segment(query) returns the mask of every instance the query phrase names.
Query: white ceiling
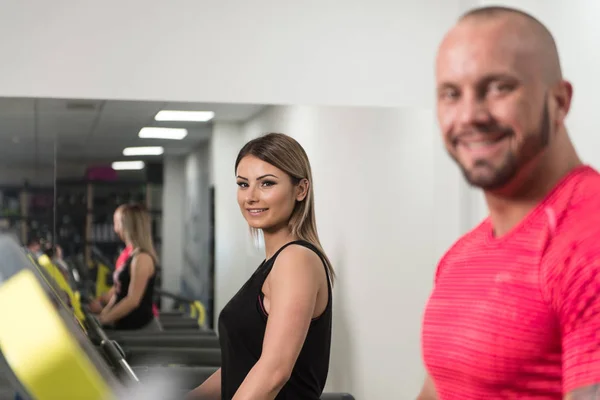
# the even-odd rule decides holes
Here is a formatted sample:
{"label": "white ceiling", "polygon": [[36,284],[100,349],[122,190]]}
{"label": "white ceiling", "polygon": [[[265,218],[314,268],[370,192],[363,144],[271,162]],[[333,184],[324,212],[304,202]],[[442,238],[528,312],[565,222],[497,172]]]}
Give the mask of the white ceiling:
{"label": "white ceiling", "polygon": [[[55,155],[55,145],[57,162],[103,162],[128,158],[122,156],[123,148],[133,146],[162,145],[165,149],[165,154],[185,154],[200,143],[209,139],[212,131],[212,121],[245,121],[260,111],[264,106],[260,105],[152,102],[146,101],[122,101],[104,100],[100,101],[57,99],[0,98],[0,158],[3,164],[34,165],[52,165]],[[210,123],[178,123],[154,121],[154,117],[158,111],[164,109],[214,111],[216,116]],[[184,127],[188,129],[188,135],[183,141],[174,141],[138,138],[138,131],[145,126]]]}

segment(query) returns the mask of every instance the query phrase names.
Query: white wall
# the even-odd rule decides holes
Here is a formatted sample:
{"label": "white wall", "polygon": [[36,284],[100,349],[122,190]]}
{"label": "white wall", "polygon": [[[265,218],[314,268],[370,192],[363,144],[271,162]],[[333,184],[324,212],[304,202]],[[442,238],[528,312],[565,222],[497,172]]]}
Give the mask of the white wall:
{"label": "white wall", "polygon": [[211,144],[212,176],[215,189],[215,262],[216,266],[215,275],[215,317],[238,289],[242,286],[252,269],[257,267],[261,255],[252,248],[247,225],[240,213],[236,197],[237,188],[235,178],[234,165],[237,154],[244,142],[244,136],[240,125],[235,123],[215,123]]}
{"label": "white wall", "polygon": [[0,41],[0,54],[11,54],[3,61],[0,88],[0,96],[20,96],[150,100],[265,103],[269,104],[418,105],[430,104],[433,85],[431,78],[435,47],[443,32],[461,10],[466,0],[431,0],[420,2],[404,0],[315,0],[293,1],[266,0],[242,1],[178,0],[167,1],[143,0],[90,2],[22,0],[3,3],[0,19],[0,35],[12,39]]}
{"label": "white wall", "polygon": [[[162,276],[162,286],[164,290],[171,291],[175,293],[180,293],[183,259],[184,226],[185,182],[185,163],[183,157],[167,157],[164,161],[164,175],[162,209],[162,240],[161,265],[163,269]],[[172,302],[167,301],[163,302],[163,309],[169,309]]]}
{"label": "white wall", "polygon": [[[335,289],[335,307],[333,348],[328,390],[348,390],[360,399],[411,398],[415,396],[424,376],[420,355],[420,320],[423,307],[430,290],[437,258],[463,228],[457,212],[460,190],[442,192],[437,186],[440,181],[459,182],[458,170],[443,159],[436,160],[442,153],[431,110],[407,109],[283,106],[269,108],[242,127],[216,124],[212,152],[218,159],[215,164],[215,184],[217,188],[217,266],[218,310],[239,288],[265,255],[252,250],[247,228],[235,203],[234,166],[235,156],[245,141],[269,131],[283,132],[295,137],[305,148],[313,166],[317,220],[323,244],[340,276]],[[444,199],[440,205],[436,198]]]}

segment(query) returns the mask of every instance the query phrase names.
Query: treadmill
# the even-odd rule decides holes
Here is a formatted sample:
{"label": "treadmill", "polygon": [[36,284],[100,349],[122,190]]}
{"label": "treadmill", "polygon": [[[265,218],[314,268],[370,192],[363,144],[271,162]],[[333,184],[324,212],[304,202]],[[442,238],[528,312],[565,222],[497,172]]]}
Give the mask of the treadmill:
{"label": "treadmill", "polygon": [[[0,234],[0,308],[0,399],[45,400],[67,399],[114,400],[141,398],[152,400],[182,400],[192,387],[182,384],[183,369],[170,367],[164,368],[158,367],[132,368],[123,356],[123,352],[118,344],[106,336],[95,318],[86,315],[85,325],[80,323],[57,291],[57,287],[47,280],[20,248],[12,235]],[[324,394],[322,400],[353,400],[352,396],[345,394]]]}
{"label": "treadmill", "polygon": [[[161,311],[159,314],[159,319],[165,332],[173,332],[177,334],[181,334],[187,332],[192,333],[203,332],[203,334],[214,334],[213,332],[201,330],[202,321],[205,313],[203,304],[199,304],[196,308],[201,309],[201,315],[197,319],[178,311],[169,311],[165,312]],[[89,288],[95,288],[98,282],[92,283],[86,265],[82,265],[82,260],[73,257],[69,262],[71,268],[77,272],[79,276],[77,280],[78,285],[89,293]],[[155,298],[168,298],[174,300],[179,303],[193,304],[198,303],[191,299],[187,299],[182,296],[168,292],[158,287],[155,287]],[[96,262],[105,266],[112,272],[114,270],[114,266],[101,251],[98,247],[92,246],[92,257]],[[112,274],[108,276],[109,284],[112,284]],[[157,274],[161,274],[161,268],[158,266]]]}
{"label": "treadmill", "polygon": [[[91,331],[101,330],[103,336],[120,344],[125,358],[131,366],[162,366],[183,365],[189,367],[199,367],[196,376],[204,378],[208,370],[215,371],[221,364],[221,352],[217,337],[214,332],[202,331],[196,321],[192,320],[196,327],[195,332],[202,332],[206,335],[192,335],[191,340],[181,340],[187,338],[180,336],[165,336],[153,337],[154,333],[150,334],[137,331],[118,331],[96,327],[94,323],[95,317],[86,311],[86,307],[80,307],[80,320],[91,325]],[[55,267],[51,265],[46,265],[46,272],[53,274]],[[187,369],[188,375],[193,374],[193,370]],[[89,293],[84,292],[84,298],[89,297]],[[102,339],[96,338],[100,335],[93,336],[98,341]],[[197,378],[194,383],[199,383]],[[81,279],[78,285],[82,284]],[[68,289],[72,289],[68,284]],[[161,334],[164,332],[156,332]]]}
{"label": "treadmill", "polygon": [[[126,389],[126,384],[118,379],[93,345],[87,339],[84,331],[70,310],[66,308],[55,287],[48,286],[43,276],[26,257],[24,252],[9,235],[1,235],[0,240],[0,313],[0,342],[2,370],[13,391],[12,398],[48,400],[62,398],[76,398],[94,400],[117,398],[116,394]],[[132,372],[129,377],[133,382],[137,379]]]}
{"label": "treadmill", "polygon": [[[127,352],[119,344],[107,336],[94,316],[84,311],[85,318],[83,322],[76,319],[72,310],[62,299],[58,288],[52,280],[50,275],[31,260],[27,258],[15,242],[0,236],[0,259],[6,259],[5,254],[13,253],[17,262],[9,264],[19,266],[23,272],[19,274],[32,276],[25,288],[18,289],[20,293],[29,293],[22,301],[16,298],[12,292],[5,297],[1,296],[7,289],[0,283],[0,298],[5,300],[0,307],[0,348],[4,348],[2,341],[2,331],[8,327],[18,329],[14,332],[22,331],[22,321],[13,324],[13,319],[18,318],[25,320],[22,315],[26,315],[32,326],[27,330],[35,334],[36,340],[45,339],[51,325],[60,326],[63,320],[69,332],[81,343],[86,354],[81,357],[86,358],[88,353],[97,359],[91,364],[101,363],[99,368],[109,366],[108,377],[118,382],[152,384],[164,381],[165,376],[169,378],[165,385],[173,389],[172,392],[180,394],[179,398],[199,385],[217,370],[220,363],[220,351],[218,355],[218,363],[212,356],[212,365],[202,366],[176,365],[176,359],[167,357],[162,360],[150,351],[136,357],[137,364],[133,365],[126,360]],[[61,336],[41,342],[41,347],[52,348],[70,339],[64,331]],[[53,309],[44,308],[43,303],[49,300],[53,303],[61,319],[50,324],[43,317],[53,317]],[[2,317],[2,305],[15,310],[11,320]],[[78,398],[93,399],[93,396],[56,396],[50,398]],[[70,352],[75,356],[80,353],[70,345]],[[7,276],[3,271],[3,266],[0,262],[0,276]],[[191,351],[191,357],[195,355],[198,362],[198,352]],[[24,398],[41,398],[36,395],[20,397]],[[28,308],[14,307],[20,304],[26,304]],[[183,364],[190,364],[182,360],[178,360]],[[68,378],[68,382],[73,382],[74,378]],[[43,375],[53,376],[44,371]],[[90,375],[85,370],[83,375]],[[143,361],[153,361],[146,364]],[[10,302],[5,299],[11,297]],[[14,400],[14,395],[9,399]]]}

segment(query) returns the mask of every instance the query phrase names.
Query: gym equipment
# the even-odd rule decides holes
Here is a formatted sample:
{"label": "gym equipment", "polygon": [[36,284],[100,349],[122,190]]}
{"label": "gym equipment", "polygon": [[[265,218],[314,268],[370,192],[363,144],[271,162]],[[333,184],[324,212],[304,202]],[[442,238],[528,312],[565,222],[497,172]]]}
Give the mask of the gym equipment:
{"label": "gym equipment", "polygon": [[100,325],[94,317],[86,313],[86,321],[89,321],[89,338],[109,356],[111,364],[118,364],[123,365],[126,370],[125,377],[129,380],[144,382],[154,379],[155,376],[173,376],[177,383],[177,387],[189,391],[201,384],[217,370],[217,367],[193,367],[182,365],[176,365],[170,362],[168,366],[159,365],[151,363],[148,365],[140,364],[132,365],[130,361],[126,360],[126,352],[118,342],[109,338],[101,328]]}
{"label": "gym equipment", "polygon": [[67,296],[78,320],[82,322],[84,319],[83,313],[81,309],[81,300],[78,292],[74,292],[61,271],[53,264],[51,259],[46,255],[42,255],[37,259],[38,264],[45,269],[48,274],[53,278],[59,289],[63,291]]}
{"label": "gym equipment", "polygon": [[[206,310],[204,306],[200,301],[186,298],[182,296],[171,293],[161,289],[155,289],[155,292],[159,297],[168,298],[175,301],[175,306],[179,308],[179,310],[183,312],[187,306],[190,317],[197,320],[197,324],[201,327],[205,327],[206,319]],[[165,317],[169,318],[169,315],[165,315]],[[161,319],[163,316],[161,312]]]}
{"label": "gym equipment", "polygon": [[[68,296],[78,300],[71,303],[69,301],[68,305],[72,306],[81,323],[90,317],[85,318],[87,313],[83,310],[79,301],[79,292],[73,293],[69,285],[63,278],[61,273],[48,257],[43,256],[37,259],[43,262],[36,262],[32,256],[31,260],[34,265],[43,266],[42,271],[50,280],[49,284],[57,283],[60,289],[70,295]],[[129,338],[139,336],[141,332],[131,331],[113,331],[116,336],[123,335],[126,339],[129,333]],[[194,354],[195,349],[188,351],[193,360],[203,359],[202,354]],[[218,348],[218,344],[214,344],[216,337],[213,332],[213,338],[212,342],[208,340],[204,340],[205,343],[212,343],[209,348]],[[194,324],[196,331],[206,334],[205,339],[212,332],[206,331],[200,331],[194,320]],[[136,355],[137,348],[128,348],[127,355]],[[141,344],[142,347],[139,351],[143,354],[147,354],[147,349],[143,348],[144,343],[138,343],[138,348]],[[172,314],[168,317],[176,320],[178,317]],[[181,359],[180,352],[175,355],[176,359]],[[164,339],[164,335],[162,343],[167,345],[169,341]],[[166,354],[167,350],[163,350],[162,354]],[[195,345],[203,342],[196,341]],[[210,361],[211,365],[214,364],[214,361]],[[184,332],[188,333],[191,332],[187,330]],[[135,346],[136,343],[130,343]],[[195,355],[199,357],[194,358]],[[111,339],[115,339],[113,336]]]}
{"label": "gym equipment", "polygon": [[[118,338],[119,333],[125,333],[125,336],[120,336],[117,340],[98,326],[94,317],[83,310],[84,315],[82,319],[92,330],[91,340],[106,352],[117,351],[103,348],[109,342],[118,348],[122,359],[126,360],[128,364],[134,366],[157,366],[180,365],[179,368],[209,367],[205,369],[196,369],[195,373],[201,376],[209,375],[221,365],[221,353],[216,335],[197,335],[200,340],[192,341],[187,348],[163,335],[159,337],[159,343],[147,343],[151,338],[152,333],[147,333],[145,342],[138,339],[143,332],[129,331],[112,331]],[[56,275],[56,267],[49,261],[45,267],[49,275]],[[201,332],[194,319],[193,321],[196,331]],[[173,319],[182,318],[172,314],[169,318]],[[197,378],[194,383],[198,384],[203,382]],[[189,370],[185,372],[189,376],[194,372]]]}
{"label": "gym equipment", "polygon": [[205,381],[216,372],[217,368],[207,367],[167,366],[133,366],[132,369],[141,382],[146,382],[156,376],[174,376],[178,383],[177,388],[185,392],[180,397],[181,399],[190,391],[201,385]]}
{"label": "gym equipment", "polygon": [[[66,305],[55,290],[55,283],[49,281],[43,268],[31,262],[11,237],[0,235],[0,323],[0,370],[7,381],[0,381],[0,396],[13,399],[16,393],[23,400],[85,399],[96,400],[143,398],[151,400],[158,399],[181,399],[191,389],[199,385],[214,372],[217,368],[203,367],[190,368],[142,366],[132,368],[124,358],[124,350],[106,335],[94,317],[84,312],[85,327],[79,323],[71,308]],[[352,396],[344,394],[324,394],[322,400],[353,400]],[[43,325],[43,332],[38,327]]]}
{"label": "gym equipment", "polygon": [[188,336],[212,337],[216,337],[216,332],[212,331],[192,330],[188,329],[178,330],[158,331],[154,332],[144,332],[130,331],[122,330],[124,331],[104,329],[108,336],[114,339],[121,338],[126,339],[132,337],[137,337],[141,335],[151,335],[154,337],[168,337],[185,335]]}
{"label": "gym equipment", "polygon": [[198,330],[199,326],[197,320],[187,317],[183,317],[176,319],[168,320],[164,321],[159,314],[159,320],[164,330],[168,331],[173,330],[181,330],[185,329],[192,330]]}
{"label": "gym equipment", "polygon": [[[180,310],[173,312],[160,312],[159,319],[164,330],[205,329],[206,319],[206,310],[203,304],[198,300],[186,298],[159,288],[155,286],[155,303],[159,304],[164,297],[175,301],[175,305]],[[97,270],[95,285],[95,296],[96,298],[108,291],[112,285],[112,275],[114,267],[100,249],[94,246],[91,248],[92,264]],[[161,270],[159,266],[156,270],[159,278]],[[80,275],[90,278],[87,272]],[[186,310],[188,315],[183,314]],[[84,284],[84,286],[89,286],[89,284]]]}
{"label": "gym equipment", "polygon": [[137,333],[137,335],[110,335],[111,339],[117,341],[121,346],[128,347],[149,347],[153,346],[160,347],[183,348],[219,348],[219,338],[215,335],[191,335],[187,334],[173,335],[151,334]]}
{"label": "gym equipment", "polygon": [[92,255],[91,263],[96,269],[96,278],[95,297],[98,298],[107,293],[112,286],[112,273],[115,271],[110,262],[96,246],[91,246],[91,257]]}
{"label": "gym equipment", "polygon": [[[221,362],[220,349],[216,336],[198,336],[200,341],[196,340],[188,347],[182,347],[182,343],[171,347],[174,342],[163,336],[159,340],[163,347],[156,347],[157,343],[151,344],[133,340],[134,335],[140,335],[140,332],[130,331],[129,342],[119,343],[123,350],[124,358],[132,365],[157,365],[180,364],[199,366],[219,367]],[[58,283],[61,289],[72,294],[77,300],[73,307],[81,323],[87,322],[92,323],[96,320],[83,312],[78,301],[78,296],[73,295],[71,290],[66,281],[61,279],[62,275],[55,265],[48,259],[43,259],[44,271]],[[107,336],[99,339],[101,343],[111,339]],[[169,316],[177,322],[177,316]],[[192,320],[199,332],[199,328],[194,320]],[[206,346],[200,346],[203,342]],[[102,335],[106,334],[102,330]],[[118,335],[119,331],[115,331]]]}
{"label": "gym equipment", "polygon": [[[3,358],[19,383],[15,389],[21,397],[45,400],[64,398],[83,398],[93,400],[101,400],[110,398],[111,388],[119,386],[110,371],[87,340],[72,315],[64,307],[62,302],[49,287],[45,289],[42,285],[44,278],[36,271],[16,243],[7,236],[0,236],[0,244],[2,283],[0,290],[0,346]],[[39,331],[39,326],[43,327],[43,335]]]}
{"label": "gym equipment", "polygon": [[[197,368],[184,368],[170,367],[166,368],[142,366],[131,368],[124,357],[124,352],[118,344],[107,337],[94,317],[84,312],[85,328],[79,326],[82,332],[88,331],[89,336],[95,343],[96,353],[100,355],[113,366],[113,371],[117,376],[117,382],[132,383],[136,384],[141,381],[145,383],[154,382],[157,378],[168,376],[170,381],[177,383],[176,390],[172,390],[173,393],[186,392],[196,387],[216,371],[216,368],[201,367]],[[96,397],[86,392],[80,396],[76,392],[77,398],[93,399],[98,398],[117,398],[106,394]],[[122,398],[136,398],[139,396],[132,396],[131,391],[124,387],[115,386],[118,393],[129,393]],[[38,274],[48,272],[37,264],[32,263],[26,263],[37,268]],[[153,394],[152,398],[164,398],[166,384],[163,379],[162,396]],[[61,304],[63,310],[72,311],[56,296],[56,302]],[[40,282],[48,284],[53,283],[40,276]],[[30,398],[27,391],[21,391],[23,398]],[[72,398],[63,394],[52,398]],[[91,349],[95,348],[87,341]],[[97,361],[103,359],[99,355]],[[50,348],[50,344],[43,342]],[[53,275],[51,270],[48,275]],[[172,384],[168,387],[175,388]],[[30,332],[36,332],[33,328]],[[67,385],[63,378],[63,384]],[[2,324],[6,320],[2,319]],[[75,350],[73,354],[78,354]],[[0,316],[2,315],[0,307]],[[3,327],[0,327],[1,332]]]}
{"label": "gym equipment", "polygon": [[125,357],[129,364],[134,365],[159,365],[180,364],[188,366],[197,366],[220,367],[221,363],[221,352],[220,348],[204,348],[184,347],[180,348],[168,346],[169,347],[143,346],[133,346],[122,346],[125,353]]}

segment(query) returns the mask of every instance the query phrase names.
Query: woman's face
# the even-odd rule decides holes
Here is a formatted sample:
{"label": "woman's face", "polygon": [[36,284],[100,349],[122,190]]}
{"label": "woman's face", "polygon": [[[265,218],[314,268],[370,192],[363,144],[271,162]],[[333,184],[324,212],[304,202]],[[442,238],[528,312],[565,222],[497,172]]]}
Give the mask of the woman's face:
{"label": "woman's face", "polygon": [[237,169],[238,203],[243,216],[251,227],[265,231],[273,231],[286,227],[297,202],[305,199],[308,188],[308,181],[304,178],[299,184],[294,185],[289,175],[272,165],[252,156],[246,156],[240,162]]}
{"label": "woman's face", "polygon": [[122,229],[122,211],[118,209],[119,210],[116,210],[113,216],[113,221],[114,231],[119,237],[122,241],[124,238]]}

